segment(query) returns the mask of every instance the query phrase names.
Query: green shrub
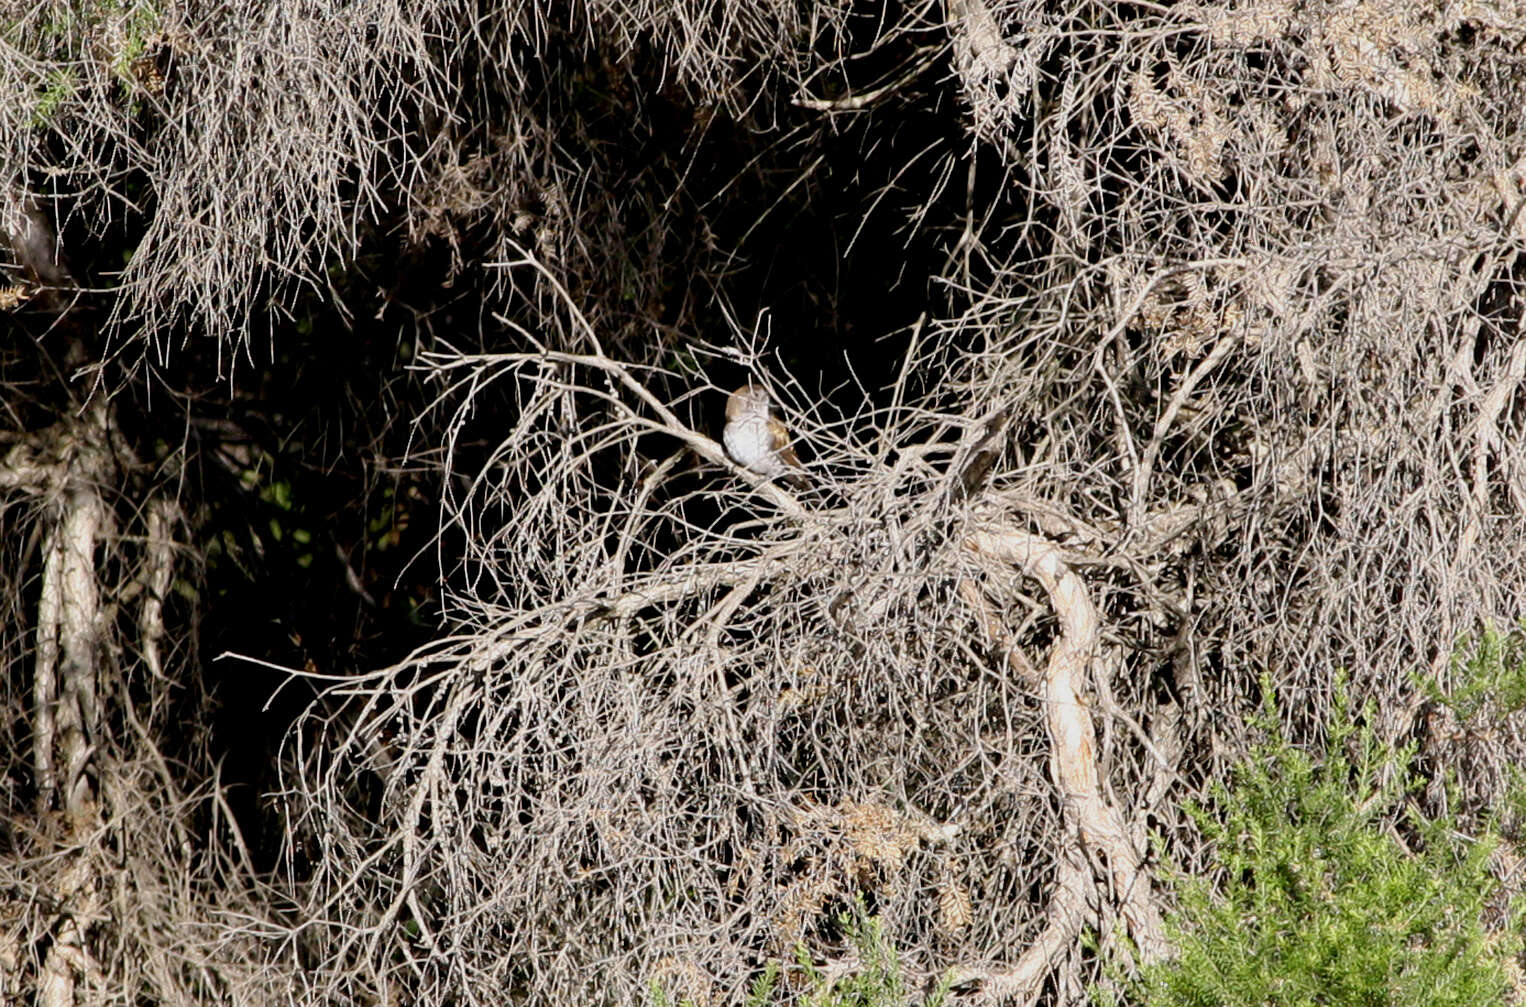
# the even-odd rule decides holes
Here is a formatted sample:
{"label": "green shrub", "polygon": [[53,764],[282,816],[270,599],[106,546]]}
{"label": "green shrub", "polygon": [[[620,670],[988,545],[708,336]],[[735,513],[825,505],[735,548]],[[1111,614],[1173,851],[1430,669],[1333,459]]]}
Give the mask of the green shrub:
{"label": "green shrub", "polygon": [[1466,723],[1485,715],[1495,719],[1526,709],[1526,630],[1519,629],[1503,634],[1486,627],[1477,638],[1465,641],[1454,651],[1450,688],[1443,690],[1439,683],[1427,676],[1416,676],[1416,685],[1427,697],[1451,708],[1459,720]]}
{"label": "green shrub", "polygon": [[1260,725],[1269,738],[1236,774],[1232,788],[1215,790],[1212,809],[1191,809],[1212,846],[1216,869],[1211,876],[1181,879],[1179,908],[1168,922],[1177,957],[1146,969],[1134,992],[1149,1007],[1231,1007],[1235,1005],[1357,1005],[1423,1007],[1503,1004],[1507,985],[1504,962],[1518,945],[1513,922],[1509,935],[1489,934],[1481,923],[1496,885],[1486,865],[1495,842],[1491,834],[1475,840],[1460,835],[1449,821],[1429,821],[1406,809],[1405,795],[1411,788],[1410,751],[1380,744],[1367,724],[1370,710],[1353,717],[1341,687],[1332,718],[1326,757],[1319,763],[1291,745],[1276,726],[1275,697],[1264,683],[1265,714]]}

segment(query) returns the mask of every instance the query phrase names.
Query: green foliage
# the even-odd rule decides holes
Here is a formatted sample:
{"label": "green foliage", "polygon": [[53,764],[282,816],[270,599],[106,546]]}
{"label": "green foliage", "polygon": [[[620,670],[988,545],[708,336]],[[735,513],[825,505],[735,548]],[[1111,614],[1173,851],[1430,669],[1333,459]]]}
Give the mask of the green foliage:
{"label": "green foliage", "polygon": [[[856,917],[845,914],[839,920],[858,951],[859,967],[848,974],[834,980],[815,968],[801,949],[797,954],[798,962],[809,984],[809,993],[799,1001],[812,1007],[900,1007],[910,1002],[897,952],[885,936],[881,919],[863,915],[861,907]],[[930,1007],[938,1007],[947,1000],[947,989],[941,988],[923,1002]]]}
{"label": "green foliage", "polygon": [[[795,994],[780,985],[781,965],[772,961],[754,982],[746,1003],[747,1007],[766,1007],[773,1004],[802,1004],[808,1007],[903,1007],[914,1002],[926,1007],[943,1007],[948,1001],[948,983],[941,983],[927,998],[915,997],[907,989],[897,953],[885,935],[882,922],[878,917],[866,916],[861,905],[856,913],[844,913],[838,921],[858,952],[858,966],[848,974],[834,978],[815,966],[803,946],[796,949],[796,965],[807,989]],[[693,1007],[688,999],[675,1001],[667,995],[658,982],[654,981],[649,987],[651,1007]]]}
{"label": "green foliage", "polygon": [[1146,970],[1134,992],[1149,1007],[1200,1007],[1228,1005],[1365,1005],[1403,1007],[1501,1004],[1507,987],[1503,963],[1516,947],[1516,936],[1489,935],[1481,923],[1496,885],[1486,865],[1495,839],[1467,840],[1448,823],[1404,813],[1404,795],[1411,788],[1410,752],[1378,742],[1371,728],[1371,706],[1355,716],[1340,685],[1322,763],[1290,745],[1277,726],[1274,695],[1265,682],[1262,727],[1269,738],[1237,772],[1231,789],[1216,788],[1212,809],[1191,810],[1215,850],[1217,887],[1204,878],[1183,878],[1179,909],[1168,923],[1179,956]]}
{"label": "green foliage", "polygon": [[[147,55],[150,42],[161,30],[164,16],[158,4],[149,0],[91,0],[87,2],[65,4],[42,14],[31,54],[46,66],[38,82],[30,123],[34,128],[53,125],[68,112],[81,84],[78,64],[87,59],[106,58],[114,75],[131,91],[135,62]],[[12,26],[11,44],[24,45]]]}
{"label": "green foliage", "polygon": [[[1416,674],[1413,680],[1417,689],[1429,699],[1451,711],[1456,723],[1441,728],[1466,745],[1496,737],[1498,732],[1512,730],[1503,722],[1526,708],[1526,626],[1503,634],[1486,627],[1476,638],[1464,641],[1455,649],[1447,682]],[[1486,802],[1481,809],[1475,804],[1475,813],[1481,810],[1493,827],[1508,837],[1519,838],[1526,829],[1526,772],[1507,761],[1498,767],[1499,776],[1491,784],[1477,779],[1477,767],[1463,766],[1461,773],[1473,772],[1469,787]],[[1448,768],[1448,795],[1455,795],[1461,787]]]}
{"label": "green foliage", "polygon": [[1526,822],[1526,773],[1516,766],[1507,766],[1506,770],[1507,786],[1503,803],[1502,818],[1510,823],[1518,833],[1522,824]]}
{"label": "green foliage", "polygon": [[120,45],[111,53],[112,67],[116,75],[123,80],[132,80],[132,63],[146,55],[148,48],[148,41],[160,31],[162,15],[157,5],[146,0],[110,0],[97,5],[98,16],[109,16],[117,19],[120,26]]}
{"label": "green foliage", "polygon": [[32,118],[32,125],[37,126],[44,125],[52,121],[58,115],[75,93],[77,82],[74,72],[68,67],[49,69],[39,90]]}
{"label": "green foliage", "polygon": [[1488,711],[1503,717],[1526,707],[1526,629],[1519,629],[1504,635],[1486,627],[1476,641],[1459,647],[1453,657],[1451,688],[1443,690],[1441,684],[1429,678],[1417,677],[1416,685],[1431,699],[1449,706],[1463,723],[1471,721]]}

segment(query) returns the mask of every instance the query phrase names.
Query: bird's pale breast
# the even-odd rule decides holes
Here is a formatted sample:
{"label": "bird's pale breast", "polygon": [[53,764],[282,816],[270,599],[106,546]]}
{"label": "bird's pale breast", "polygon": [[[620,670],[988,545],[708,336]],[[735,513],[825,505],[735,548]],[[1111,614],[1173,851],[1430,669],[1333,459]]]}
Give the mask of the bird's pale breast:
{"label": "bird's pale breast", "polygon": [[783,474],[789,469],[776,452],[767,416],[754,414],[737,418],[728,423],[723,434],[723,441],[726,449],[733,459],[745,467],[762,475],[771,477]]}

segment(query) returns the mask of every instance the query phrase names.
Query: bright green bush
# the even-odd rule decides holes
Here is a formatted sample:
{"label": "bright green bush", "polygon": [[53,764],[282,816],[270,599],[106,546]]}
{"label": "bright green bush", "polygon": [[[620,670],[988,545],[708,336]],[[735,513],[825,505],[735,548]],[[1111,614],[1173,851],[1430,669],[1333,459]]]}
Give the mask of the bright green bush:
{"label": "bright green bush", "polygon": [[1405,799],[1413,784],[1409,752],[1379,743],[1367,723],[1369,710],[1355,717],[1342,693],[1337,699],[1324,759],[1316,760],[1291,745],[1276,726],[1275,698],[1264,685],[1266,741],[1237,773],[1230,789],[1216,789],[1212,808],[1193,808],[1194,817],[1211,843],[1217,868],[1209,877],[1184,878],[1170,926],[1178,957],[1147,969],[1134,992],[1149,1007],[1231,1007],[1235,1005],[1371,1005],[1375,1007],[1435,1007],[1504,1004],[1507,986],[1504,962],[1517,946],[1516,927],[1508,934],[1491,934],[1482,923],[1496,886],[1487,866],[1495,838],[1462,836],[1450,822],[1424,820]]}

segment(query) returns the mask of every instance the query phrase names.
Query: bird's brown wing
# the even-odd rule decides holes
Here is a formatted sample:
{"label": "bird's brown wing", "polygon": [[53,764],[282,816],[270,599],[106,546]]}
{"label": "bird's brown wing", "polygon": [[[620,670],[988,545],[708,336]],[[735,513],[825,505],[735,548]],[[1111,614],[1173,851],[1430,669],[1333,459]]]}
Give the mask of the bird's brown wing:
{"label": "bird's brown wing", "polygon": [[804,469],[791,443],[787,427],[777,418],[769,417],[768,424],[775,455],[782,463],[793,471],[786,476],[787,481],[798,490],[809,484],[804,473]]}

